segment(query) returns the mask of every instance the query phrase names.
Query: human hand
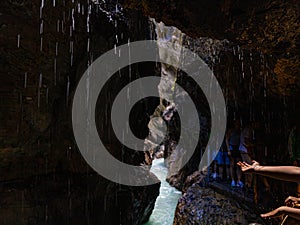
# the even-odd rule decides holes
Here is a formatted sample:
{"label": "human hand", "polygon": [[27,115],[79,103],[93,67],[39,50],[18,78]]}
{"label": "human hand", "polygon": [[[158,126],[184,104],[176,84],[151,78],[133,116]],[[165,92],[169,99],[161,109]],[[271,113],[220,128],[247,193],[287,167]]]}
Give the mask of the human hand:
{"label": "human hand", "polygon": [[246,173],[249,173],[254,172],[255,167],[259,166],[261,165],[257,162],[253,160],[252,163],[252,165],[247,164],[249,163],[243,162],[239,162],[236,164],[240,166],[242,171]]}
{"label": "human hand", "polygon": [[279,217],[284,215],[284,210],[285,206],[282,206],[274,210],[264,214],[261,214],[261,217],[267,219]]}
{"label": "human hand", "polygon": [[300,202],[300,198],[295,197],[291,196],[289,196],[289,197],[285,199],[285,204],[290,207],[292,207],[299,202]]}

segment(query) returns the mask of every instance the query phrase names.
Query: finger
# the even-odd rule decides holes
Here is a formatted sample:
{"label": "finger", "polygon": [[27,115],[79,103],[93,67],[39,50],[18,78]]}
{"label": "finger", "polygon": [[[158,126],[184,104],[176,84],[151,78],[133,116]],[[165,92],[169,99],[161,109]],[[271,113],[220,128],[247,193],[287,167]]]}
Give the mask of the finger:
{"label": "finger", "polygon": [[245,162],[243,162],[243,165],[246,167],[251,166]]}
{"label": "finger", "polygon": [[269,217],[265,214],[261,214],[261,217],[263,218],[267,218]]}
{"label": "finger", "polygon": [[293,199],[290,198],[292,197],[290,196],[285,199],[285,203],[289,202]]}

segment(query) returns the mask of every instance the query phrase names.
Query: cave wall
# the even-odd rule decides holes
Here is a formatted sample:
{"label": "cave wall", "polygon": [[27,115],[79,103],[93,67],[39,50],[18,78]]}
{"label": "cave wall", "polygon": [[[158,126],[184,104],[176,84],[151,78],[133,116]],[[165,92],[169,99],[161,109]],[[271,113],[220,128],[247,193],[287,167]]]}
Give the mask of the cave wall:
{"label": "cave wall", "polygon": [[144,12],[144,14],[163,22],[167,25],[176,27],[189,36],[193,38],[206,37],[219,40],[226,39],[244,49],[270,55],[274,57],[276,67],[273,69],[277,75],[278,89],[277,93],[284,95],[295,95],[299,94],[299,67],[300,63],[299,58],[299,5],[296,1],[281,1],[277,0],[267,1],[250,1],[234,0],[212,1],[189,1],[188,3],[184,1],[154,1],[146,0],[142,1],[126,0],[122,0],[124,6],[130,8],[137,8]]}
{"label": "cave wall", "polygon": [[[72,98],[77,84],[82,74],[91,62],[116,44],[124,44],[130,40],[145,39],[148,35],[148,20],[139,13],[133,10],[128,12],[123,18],[113,15],[111,21],[107,11],[103,12],[89,1],[21,1],[7,0],[0,3],[1,8],[0,21],[0,59],[1,70],[0,83],[0,102],[1,106],[0,119],[0,179],[1,197],[0,224],[140,224],[148,219],[154,206],[155,200],[159,193],[159,183],[146,187],[131,187],[123,186],[113,183],[98,175],[88,166],[79,153],[73,136],[71,118]],[[144,153],[135,153],[129,152],[123,155],[119,145],[110,150],[118,157],[123,156],[123,160],[138,166],[145,161]],[[116,80],[121,87],[128,80]],[[155,68],[151,65],[144,69],[151,72]],[[159,180],[149,173],[149,179]],[[106,135],[105,140],[109,142],[111,138]],[[116,42],[116,35],[119,35],[119,43]],[[124,73],[124,77],[129,74]],[[104,106],[100,104],[99,108]]]}

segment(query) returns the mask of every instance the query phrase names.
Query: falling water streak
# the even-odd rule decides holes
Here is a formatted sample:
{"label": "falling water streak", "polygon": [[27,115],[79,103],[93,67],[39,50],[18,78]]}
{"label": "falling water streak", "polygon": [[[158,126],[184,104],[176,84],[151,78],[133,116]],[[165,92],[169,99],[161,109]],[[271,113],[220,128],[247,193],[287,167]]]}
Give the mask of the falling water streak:
{"label": "falling water streak", "polygon": [[87,47],[87,52],[90,52],[90,38],[88,38]]}
{"label": "falling water streak", "polygon": [[40,42],[40,50],[42,53],[43,49],[43,37],[41,37]]}
{"label": "falling water streak", "polygon": [[19,95],[19,99],[20,109],[22,109],[23,97],[22,93],[20,91]]}
{"label": "falling water streak", "polygon": [[56,0],[53,0],[53,7],[57,6],[56,5]]}
{"label": "falling water streak", "polygon": [[69,92],[70,84],[70,80],[68,76],[67,86],[66,91],[66,105],[68,106]]}
{"label": "falling water streak", "polygon": [[42,74],[40,74],[39,79],[39,88],[43,87],[42,86],[42,78],[43,80]]}
{"label": "falling water streak", "polygon": [[130,43],[130,38],[128,38],[128,42],[129,54],[129,80],[131,83],[131,76],[132,78],[131,69],[131,58]]}
{"label": "falling water streak", "polygon": [[70,58],[71,56],[70,61],[70,65],[73,66],[73,41],[70,41],[70,51],[71,55]]}
{"label": "falling water streak", "polygon": [[87,33],[90,33],[90,16],[92,12],[91,11],[92,9],[90,4],[88,7],[87,23]]}
{"label": "falling water streak", "polygon": [[73,41],[70,41],[69,52],[72,53],[73,53]]}
{"label": "falling water streak", "polygon": [[41,95],[40,90],[42,86],[42,74],[40,74],[39,79],[38,94],[38,108],[40,108],[40,93]]}
{"label": "falling water streak", "polygon": [[41,20],[40,27],[40,34],[43,34],[43,30],[44,22],[45,21]]}
{"label": "falling water streak", "polygon": [[81,12],[81,6],[79,2],[77,5],[77,11],[79,15]]}
{"label": "falling water streak", "polygon": [[72,9],[72,28],[74,32],[75,30],[75,22],[74,13],[75,11],[73,7]]}
{"label": "falling water streak", "polygon": [[244,79],[245,74],[244,73],[244,65],[242,60],[241,64],[242,70],[242,76]]}
{"label": "falling water streak", "polygon": [[40,7],[40,20],[43,16],[43,9],[44,8]]}
{"label": "falling water streak", "polygon": [[48,219],[48,205],[46,205],[45,212],[45,220],[47,223]]}
{"label": "falling water streak", "polygon": [[[49,88],[47,86],[46,93],[46,103],[48,106],[49,98]],[[46,165],[47,165],[47,164],[46,163]]]}
{"label": "falling water streak", "polygon": [[61,31],[64,35],[64,21],[62,19],[61,24]]}
{"label": "falling water streak", "polygon": [[27,72],[25,72],[24,77],[24,88],[27,88]]}
{"label": "falling water streak", "polygon": [[57,31],[59,34],[60,30],[60,20],[58,18],[57,23]]}
{"label": "falling water streak", "polygon": [[72,25],[71,27],[70,25],[69,32],[69,37],[72,37],[73,31]]}
{"label": "falling water streak", "polygon": [[57,81],[57,60],[55,57],[54,62],[54,84],[56,87]]}
{"label": "falling water streak", "polygon": [[66,19],[66,13],[67,12],[63,11],[63,20],[65,23]]}
{"label": "falling water streak", "polygon": [[20,34],[18,34],[17,37],[17,46],[19,49],[20,45]]}
{"label": "falling water streak", "polygon": [[56,42],[55,52],[55,56],[58,56],[58,50],[59,44],[60,43]]}
{"label": "falling water streak", "polygon": [[84,6],[83,4],[81,10],[83,17],[85,14],[84,10]]}

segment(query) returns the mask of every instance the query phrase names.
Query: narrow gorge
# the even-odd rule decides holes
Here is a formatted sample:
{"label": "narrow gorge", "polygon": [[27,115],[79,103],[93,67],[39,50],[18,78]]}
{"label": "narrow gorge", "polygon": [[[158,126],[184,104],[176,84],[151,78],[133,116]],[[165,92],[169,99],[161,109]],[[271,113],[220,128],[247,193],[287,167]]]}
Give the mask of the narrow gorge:
{"label": "narrow gorge", "polygon": [[[250,188],[231,187],[229,165],[220,165],[217,159],[218,152],[225,151],[226,139],[236,120],[240,122],[241,132],[248,124],[255,123],[250,135],[253,143],[253,158],[263,165],[299,165],[300,127],[300,47],[299,24],[300,6],[299,1],[260,1],[224,0],[220,1],[110,0],[1,0],[0,5],[0,107],[0,225],[68,225],[159,225],[280,224],[278,219],[264,220],[260,215],[283,205],[287,196],[300,194],[300,186],[295,183],[266,178],[255,174]],[[108,159],[98,166],[112,172],[113,180],[96,171],[98,145],[93,149],[78,147],[94,141],[88,129],[93,122],[98,137],[108,154],[119,163],[117,168]],[[80,101],[79,107],[88,115],[77,119],[86,125],[79,133],[87,143],[79,143],[75,130],[79,127],[73,122],[78,114],[74,113],[76,96]],[[96,73],[95,63],[109,52],[113,55],[110,61],[103,65],[108,72]],[[90,102],[93,96],[92,90],[102,78],[107,80],[99,92],[93,111]],[[124,108],[116,108],[115,103],[121,93],[125,93]],[[84,93],[78,94],[78,87],[85,74],[89,74],[84,87]],[[114,112],[121,118],[128,114],[123,124],[113,121]],[[107,74],[118,63],[125,65],[112,74]],[[299,222],[289,217],[285,224],[298,224]],[[90,164],[83,153],[90,154],[94,161]],[[135,169],[136,174],[122,166],[126,164]],[[137,43],[141,44],[140,51],[133,51]],[[137,139],[124,138],[131,132]],[[153,79],[145,85],[141,79]],[[129,85],[137,83],[137,92]],[[144,98],[150,89],[155,93]],[[242,174],[242,182],[246,184],[246,175]],[[120,181],[128,180],[132,185],[126,185]],[[151,56],[156,56],[155,60],[145,60]],[[135,98],[140,100],[133,104]]]}

